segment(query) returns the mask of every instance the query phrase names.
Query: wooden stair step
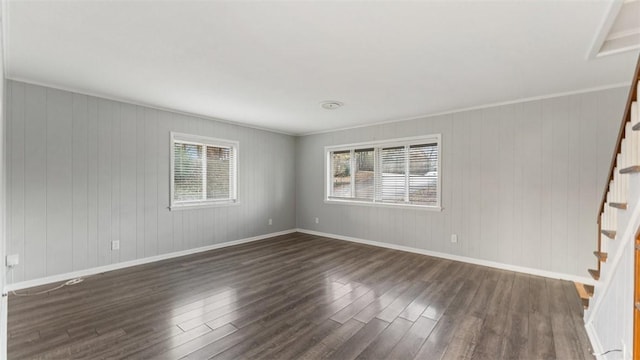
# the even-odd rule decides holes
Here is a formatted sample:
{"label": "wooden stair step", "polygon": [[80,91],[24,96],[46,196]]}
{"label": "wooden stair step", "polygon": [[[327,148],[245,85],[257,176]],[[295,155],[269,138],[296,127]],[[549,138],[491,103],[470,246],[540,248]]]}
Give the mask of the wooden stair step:
{"label": "wooden stair step", "polygon": [[611,203],[608,203],[610,207],[616,208],[617,209],[626,210],[627,208],[627,203],[609,202]]}
{"label": "wooden stair step", "polygon": [[590,285],[584,284],[584,288],[589,296],[589,297],[593,297],[595,288],[594,285]]}
{"label": "wooden stair step", "polygon": [[594,286],[592,285],[585,284],[576,282],[575,284],[577,289],[580,296],[585,298],[589,298],[593,297],[594,293]]}
{"label": "wooden stair step", "polygon": [[635,304],[635,308],[639,311],[640,311],[640,302],[636,302]]}
{"label": "wooden stair step", "polygon": [[605,262],[607,261],[608,253],[605,252],[595,251],[592,253],[597,257],[600,262]]}
{"label": "wooden stair step", "polygon": [[621,174],[627,174],[636,173],[640,172],[640,165],[636,165],[621,169],[619,172]]}
{"label": "wooden stair step", "polygon": [[589,274],[596,280],[599,280],[600,276],[600,270],[588,269]]}
{"label": "wooden stair step", "polygon": [[589,305],[589,299],[593,296],[594,288],[592,285],[588,285],[577,282],[574,282],[575,286],[582,303],[584,309],[587,309]]}
{"label": "wooden stair step", "polygon": [[611,239],[615,239],[616,233],[616,231],[610,230],[601,230],[601,233]]}

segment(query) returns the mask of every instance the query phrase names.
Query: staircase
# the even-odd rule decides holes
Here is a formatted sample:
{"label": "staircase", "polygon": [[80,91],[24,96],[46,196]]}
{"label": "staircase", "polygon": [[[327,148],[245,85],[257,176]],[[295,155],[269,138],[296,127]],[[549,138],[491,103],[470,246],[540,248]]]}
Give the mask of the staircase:
{"label": "staircase", "polygon": [[606,262],[608,257],[606,250],[610,242],[615,241],[618,235],[618,217],[627,210],[629,191],[629,183],[631,174],[640,173],[640,108],[638,103],[640,88],[640,58],[634,75],[618,137],[609,172],[609,179],[602,198],[597,222],[599,234],[597,245],[597,250],[593,252],[597,260],[597,265],[595,269],[588,269],[588,272],[595,281],[596,286],[576,282],[575,286],[585,309],[589,308],[589,301],[593,296],[601,276],[602,264]]}

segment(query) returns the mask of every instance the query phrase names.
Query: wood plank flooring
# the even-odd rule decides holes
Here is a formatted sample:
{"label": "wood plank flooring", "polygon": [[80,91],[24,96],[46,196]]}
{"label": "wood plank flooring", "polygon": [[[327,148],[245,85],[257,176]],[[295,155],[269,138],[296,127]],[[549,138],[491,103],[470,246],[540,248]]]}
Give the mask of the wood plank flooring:
{"label": "wood plank flooring", "polygon": [[[580,301],[572,283],[309,235],[295,233],[264,240],[87,277],[83,283],[41,295],[9,298],[8,349],[9,359],[322,359],[593,359],[583,325]],[[25,291],[34,292],[53,287],[49,285]]]}

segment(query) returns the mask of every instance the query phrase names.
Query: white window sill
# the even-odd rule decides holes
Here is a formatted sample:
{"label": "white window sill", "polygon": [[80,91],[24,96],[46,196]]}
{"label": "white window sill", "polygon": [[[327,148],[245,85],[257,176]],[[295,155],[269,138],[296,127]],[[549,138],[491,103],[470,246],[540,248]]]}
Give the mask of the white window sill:
{"label": "white window sill", "polygon": [[336,205],[365,206],[374,207],[397,208],[410,209],[428,211],[434,211],[441,212],[443,209],[439,206],[427,206],[423,205],[403,204],[386,203],[378,202],[359,201],[347,200],[329,199],[325,199],[323,203]]}
{"label": "white window sill", "polygon": [[184,210],[201,209],[206,208],[225,207],[241,205],[239,201],[226,201],[224,202],[209,202],[203,203],[181,204],[175,204],[168,207],[170,211],[178,211]]}

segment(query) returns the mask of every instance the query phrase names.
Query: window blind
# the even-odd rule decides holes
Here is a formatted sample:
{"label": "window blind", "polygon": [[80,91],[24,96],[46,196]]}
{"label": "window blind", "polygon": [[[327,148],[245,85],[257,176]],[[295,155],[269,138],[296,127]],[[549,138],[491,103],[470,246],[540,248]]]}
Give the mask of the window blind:
{"label": "window blind", "polygon": [[327,197],[340,200],[373,202],[427,206],[439,206],[439,154],[439,136],[434,136],[427,140],[408,141],[400,139],[394,144],[393,140],[386,143],[380,143],[372,147],[361,147],[345,148],[328,151],[328,178],[329,184]]}
{"label": "window blind", "polygon": [[380,153],[380,157],[381,171],[379,175],[379,184],[377,191],[376,199],[385,202],[404,202],[406,195],[406,189],[407,187],[405,174],[406,174],[406,148],[402,146],[400,147],[381,148]]}
{"label": "window blind", "polygon": [[375,163],[375,150],[372,148],[354,150],[355,187],[354,185],[355,193],[355,199],[372,200],[374,196],[374,187],[375,177],[374,173]]}
{"label": "window blind", "polygon": [[175,142],[174,147],[174,199],[178,201],[189,201],[198,200],[203,198],[202,174],[203,166],[203,146],[199,145]]}
{"label": "window blind", "polygon": [[207,199],[229,199],[231,194],[232,174],[233,172],[231,166],[233,153],[230,148],[215,147],[211,146],[206,146],[207,162],[206,182],[207,194]]}
{"label": "window blind", "polygon": [[411,145],[409,148],[409,202],[419,204],[431,204],[433,205],[437,203],[438,167],[438,149],[437,144],[422,144],[420,145]]}
{"label": "window blind", "polygon": [[331,157],[332,185],[332,196],[337,197],[346,197],[344,198],[352,197],[351,166],[351,150],[339,151],[333,152]]}
{"label": "window blind", "polygon": [[236,174],[237,146],[224,144],[219,145],[214,143],[217,139],[210,139],[198,136],[191,136],[183,134],[175,137],[172,132],[173,152],[172,185],[172,205],[198,205],[196,204],[236,200]]}

